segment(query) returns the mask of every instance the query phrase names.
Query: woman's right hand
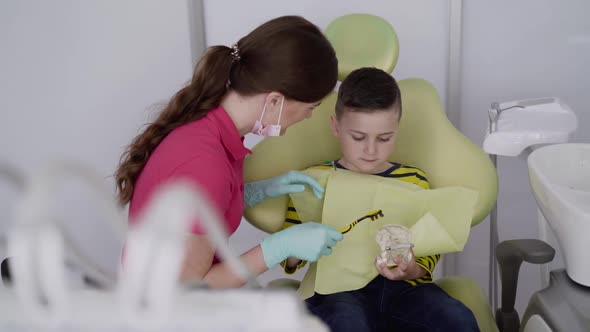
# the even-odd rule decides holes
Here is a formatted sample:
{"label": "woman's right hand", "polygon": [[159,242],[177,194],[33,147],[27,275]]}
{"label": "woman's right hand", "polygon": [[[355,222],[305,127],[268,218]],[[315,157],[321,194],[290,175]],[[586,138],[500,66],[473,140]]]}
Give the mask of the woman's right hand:
{"label": "woman's right hand", "polygon": [[295,257],[302,260],[313,262],[317,261],[322,256],[326,256],[332,254],[332,249],[343,237],[341,233],[333,227],[313,222],[309,222],[293,226],[269,236],[261,242],[261,247],[266,265],[271,268],[289,257]]}

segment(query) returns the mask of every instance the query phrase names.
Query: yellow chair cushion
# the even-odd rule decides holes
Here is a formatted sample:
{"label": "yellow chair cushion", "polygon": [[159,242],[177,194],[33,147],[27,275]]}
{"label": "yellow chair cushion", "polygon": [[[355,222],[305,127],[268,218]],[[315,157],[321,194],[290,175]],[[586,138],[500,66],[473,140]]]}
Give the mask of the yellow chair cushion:
{"label": "yellow chair cushion", "polygon": [[498,328],[495,321],[492,311],[491,311],[487,301],[487,296],[478,284],[470,278],[454,276],[455,277],[448,277],[434,282],[452,297],[464,303],[474,314],[476,318],[478,326],[481,332],[498,332]]}

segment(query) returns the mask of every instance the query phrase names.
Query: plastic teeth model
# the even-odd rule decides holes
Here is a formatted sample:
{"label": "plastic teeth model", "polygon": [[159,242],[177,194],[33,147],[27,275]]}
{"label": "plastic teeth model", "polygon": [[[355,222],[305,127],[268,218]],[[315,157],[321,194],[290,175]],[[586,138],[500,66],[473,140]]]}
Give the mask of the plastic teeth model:
{"label": "plastic teeth model", "polygon": [[385,261],[388,267],[393,267],[397,265],[394,261],[396,257],[400,258],[402,262],[409,263],[412,258],[412,253],[411,249],[413,245],[411,242],[412,238],[412,234],[410,230],[403,226],[390,224],[392,225],[386,225],[380,228],[376,235],[376,240],[380,247],[381,251],[378,261],[379,262]]}

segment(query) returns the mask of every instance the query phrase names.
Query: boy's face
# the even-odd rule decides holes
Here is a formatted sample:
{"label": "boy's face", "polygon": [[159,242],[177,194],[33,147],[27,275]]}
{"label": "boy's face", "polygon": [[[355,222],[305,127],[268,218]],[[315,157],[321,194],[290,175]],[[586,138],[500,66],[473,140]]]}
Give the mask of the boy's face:
{"label": "boy's face", "polygon": [[388,160],[394,148],[399,126],[399,112],[393,108],[369,113],[345,111],[339,120],[334,115],[331,122],[333,133],[340,141],[342,156],[340,162],[343,166],[352,171],[368,174],[374,174],[382,172],[388,169],[391,165]]}

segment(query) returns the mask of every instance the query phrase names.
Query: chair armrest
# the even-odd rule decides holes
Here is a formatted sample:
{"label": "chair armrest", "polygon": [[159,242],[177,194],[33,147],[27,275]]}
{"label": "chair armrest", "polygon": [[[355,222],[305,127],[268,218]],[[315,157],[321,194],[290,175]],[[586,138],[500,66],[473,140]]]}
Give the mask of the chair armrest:
{"label": "chair armrest", "polygon": [[500,269],[502,288],[502,299],[501,308],[497,309],[496,314],[496,321],[501,332],[518,332],[520,323],[517,311],[514,309],[519,270],[523,261],[535,264],[542,264],[547,263],[553,260],[556,251],[548,244],[540,240],[534,239],[520,239],[504,241],[497,245],[496,254]]}

